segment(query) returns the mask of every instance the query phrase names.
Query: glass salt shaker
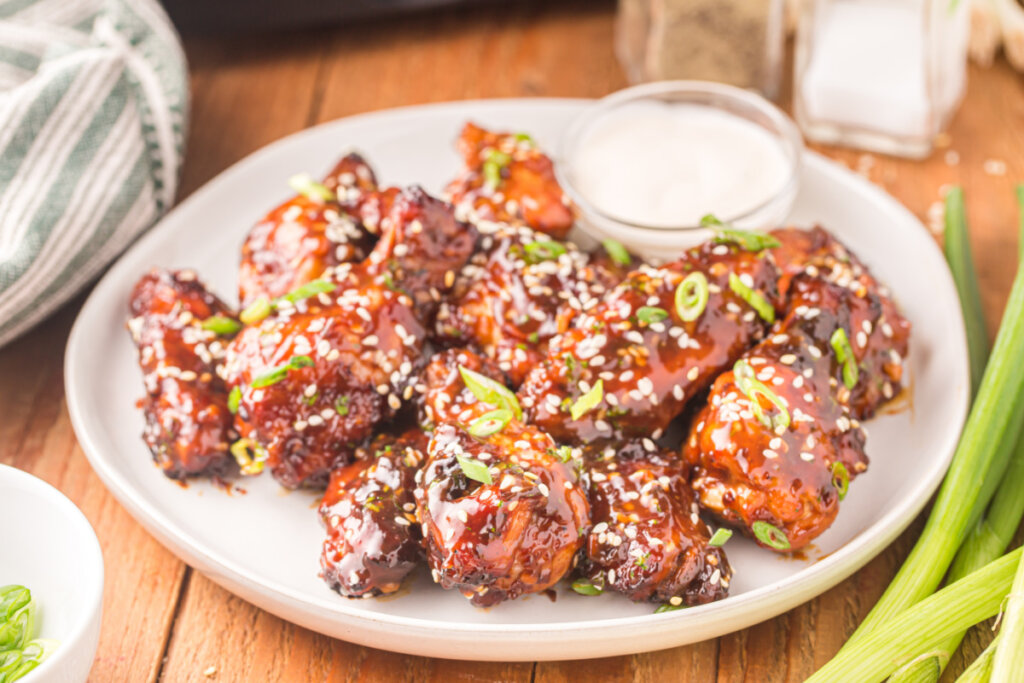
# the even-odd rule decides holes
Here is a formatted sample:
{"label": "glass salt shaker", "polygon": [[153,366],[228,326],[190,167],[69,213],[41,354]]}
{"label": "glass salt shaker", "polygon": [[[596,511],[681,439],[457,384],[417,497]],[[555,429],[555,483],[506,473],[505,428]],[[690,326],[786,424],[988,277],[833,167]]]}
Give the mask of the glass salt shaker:
{"label": "glass salt shaker", "polygon": [[969,29],[969,0],[808,0],[802,10],[798,28],[794,100],[794,114],[807,140],[854,147],[905,157],[922,158],[930,153],[935,138],[947,125],[962,98],[966,83],[966,59]]}
{"label": "glass salt shaker", "polygon": [[619,0],[615,38],[618,57],[630,81],[635,84],[649,81],[689,79],[714,81],[758,91],[771,100],[777,97],[780,83],[784,38],[784,0]]}

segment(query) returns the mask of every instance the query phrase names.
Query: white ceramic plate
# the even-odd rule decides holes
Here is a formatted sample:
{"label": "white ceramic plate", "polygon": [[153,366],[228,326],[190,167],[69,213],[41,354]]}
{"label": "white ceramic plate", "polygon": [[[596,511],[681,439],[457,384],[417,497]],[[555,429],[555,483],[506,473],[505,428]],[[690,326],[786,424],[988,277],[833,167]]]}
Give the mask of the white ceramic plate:
{"label": "white ceramic plate", "polygon": [[655,615],[652,605],[632,603],[619,596],[584,597],[562,587],[555,602],[538,595],[481,611],[457,594],[439,589],[422,571],[397,598],[349,601],[336,596],[318,577],[321,530],[312,493],[285,493],[267,476],[243,483],[249,494],[229,496],[201,481],[183,489],[162,477],[140,438],[144,420],[133,404],[142,393],[141,376],[125,324],[128,293],[137,278],[153,266],[194,267],[215,291],[230,300],[234,296],[240,242],[256,220],[290,193],[285,180],[297,171],[322,172],[351,147],[366,153],[385,184],[419,183],[436,193],[459,167],[452,143],[465,119],[500,128],[529,131],[545,148],[556,148],[560,133],[587,101],[535,99],[453,103],[393,110],[334,121],[276,142],[235,165],[186,200],[120,259],[93,291],[74,326],[66,356],[66,392],[74,427],[88,458],[109,489],[145,527],[185,561],[239,596],[285,619],[332,636],[375,647],[421,655],[481,660],[532,660],[598,657],[654,650],[707,639],[763,621],[816,596],[857,570],[896,538],[922,508],[945,472],[966,414],[968,382],[964,331],[954,288],[940,252],[919,221],[880,189],[818,155],[808,154],[792,218],[798,225],[822,222],[850,246],[889,284],[914,327],[910,356],[912,408],[868,423],[871,469],[854,483],[834,526],[816,541],[806,560],[779,557],[735,536],[726,548],[736,571],[729,599],[701,607]]}
{"label": "white ceramic plate", "polygon": [[90,524],[74,504],[59,491],[47,483],[16,468],[0,465],[0,537],[0,585],[19,584],[28,587],[37,603],[36,637],[56,640],[59,644],[51,656],[38,667],[21,679],[19,683],[80,683],[85,681],[91,668],[99,640],[102,606],[104,567],[100,545]]}

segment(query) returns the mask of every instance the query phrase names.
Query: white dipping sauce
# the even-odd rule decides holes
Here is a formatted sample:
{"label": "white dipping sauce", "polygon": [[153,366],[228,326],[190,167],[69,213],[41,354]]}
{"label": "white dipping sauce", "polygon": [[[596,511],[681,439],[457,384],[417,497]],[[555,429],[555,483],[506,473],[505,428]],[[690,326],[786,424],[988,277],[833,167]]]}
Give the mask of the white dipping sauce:
{"label": "white dipping sauce", "polygon": [[779,142],[768,131],[753,123],[722,110],[697,105],[644,101],[623,104],[598,118],[582,133],[571,170],[577,190],[603,213],[622,221],[657,227],[688,227],[698,225],[702,217],[710,213],[724,219],[739,216],[755,208],[781,191],[788,179],[790,164]]}

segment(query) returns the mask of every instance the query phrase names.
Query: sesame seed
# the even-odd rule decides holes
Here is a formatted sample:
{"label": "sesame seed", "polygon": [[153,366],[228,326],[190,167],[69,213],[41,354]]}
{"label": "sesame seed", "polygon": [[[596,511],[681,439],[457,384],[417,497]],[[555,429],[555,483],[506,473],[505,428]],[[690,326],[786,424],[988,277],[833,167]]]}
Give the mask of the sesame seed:
{"label": "sesame seed", "polygon": [[810,462],[814,461],[815,457],[812,453],[806,452],[800,452],[800,458],[806,462]]}
{"label": "sesame seed", "polygon": [[689,381],[693,382],[698,378],[699,374],[699,369],[696,365],[688,371],[686,376]]}

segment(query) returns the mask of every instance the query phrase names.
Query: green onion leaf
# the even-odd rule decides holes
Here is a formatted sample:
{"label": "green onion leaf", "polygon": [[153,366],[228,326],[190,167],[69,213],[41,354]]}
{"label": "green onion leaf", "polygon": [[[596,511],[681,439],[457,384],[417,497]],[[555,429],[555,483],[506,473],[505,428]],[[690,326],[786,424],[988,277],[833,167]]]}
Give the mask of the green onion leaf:
{"label": "green onion leaf", "polygon": [[662,604],[656,608],[654,613],[657,614],[676,611],[685,608],[686,606],[682,604],[676,605],[666,604]]}
{"label": "green onion leaf", "polygon": [[667,311],[659,307],[644,306],[637,309],[636,314],[638,320],[647,324],[656,323],[666,319],[669,315]]}
{"label": "green onion leaf", "polygon": [[753,307],[762,319],[769,323],[774,323],[775,319],[775,313],[774,309],[763,296],[744,283],[734,272],[730,272],[729,279],[729,286],[732,291],[752,307]]}
{"label": "green onion leaf", "polygon": [[528,143],[531,147],[535,146],[535,142],[533,138],[528,134],[524,132],[519,132],[514,135],[514,139],[518,142],[524,142]]}
{"label": "green onion leaf", "polygon": [[243,475],[256,475],[262,472],[266,460],[268,456],[267,451],[253,439],[245,438],[235,441],[230,448],[230,452],[239,466],[240,470]]}
{"label": "green onion leaf", "polygon": [[343,417],[349,414],[349,410],[348,404],[349,402],[349,396],[339,396],[334,403],[334,408],[338,415]]}
{"label": "green onion leaf", "polygon": [[534,264],[544,261],[556,260],[562,255],[568,252],[566,247],[559,242],[550,240],[528,242],[523,245],[524,253],[524,259],[527,263]]}
{"label": "green onion leaf", "polygon": [[250,304],[240,313],[239,318],[241,322],[247,325],[253,325],[258,323],[270,315],[273,310],[273,305],[269,299],[265,296],[261,296]]}
{"label": "green onion leaf", "polygon": [[[787,406],[783,399],[772,390],[756,378],[753,370],[747,362],[741,359],[735,363],[733,370],[737,387],[750,401],[752,410],[756,418],[769,429],[788,428],[791,422]],[[766,398],[779,412],[771,418],[765,415],[760,402],[761,397]]]}
{"label": "green onion leaf", "polygon": [[708,545],[712,547],[722,547],[732,536],[734,531],[724,528],[719,528],[714,533],[709,541]]}
{"label": "green onion leaf", "polygon": [[332,201],[336,199],[335,193],[322,184],[316,181],[308,173],[303,173],[292,176],[289,180],[290,187],[296,192],[314,201],[323,202]]}
{"label": "green onion leaf", "polygon": [[234,386],[231,390],[228,396],[227,405],[228,409],[231,414],[237,414],[241,397],[241,388],[238,386]]}
{"label": "green onion leaf", "polygon": [[497,409],[484,414],[472,421],[468,426],[467,430],[469,434],[475,437],[482,438],[489,436],[504,429],[513,418],[512,412],[507,409]]}
{"label": "green onion leaf", "polygon": [[548,453],[558,458],[562,463],[569,463],[573,456],[572,448],[566,444],[554,449],[548,449]]}
{"label": "green onion leaf", "polygon": [[287,375],[289,371],[313,366],[315,362],[307,355],[295,355],[288,362],[282,365],[272,368],[256,377],[251,384],[252,388],[261,388],[273,385],[283,380]]}
{"label": "green onion leaf", "polygon": [[204,320],[201,325],[206,330],[213,332],[218,335],[225,336],[229,336],[238,332],[242,327],[240,323],[234,319],[230,317],[222,315],[214,315]]}
{"label": "green onion leaf", "polygon": [[577,399],[572,405],[570,409],[570,413],[573,420],[577,420],[583,415],[597,406],[603,398],[603,379],[598,379],[596,383],[584,394]]}
{"label": "green onion leaf", "polygon": [[703,217],[700,223],[701,227],[711,227],[716,228],[716,234],[713,240],[717,243],[733,243],[748,251],[760,251],[767,248],[773,248],[781,246],[779,240],[768,234],[760,232],[748,231],[737,229],[728,224],[723,222],[713,215],[709,214]]}
{"label": "green onion leaf", "polygon": [[848,470],[842,462],[837,461],[833,463],[831,470],[832,472],[832,484],[837,489],[840,500],[844,499],[848,491],[850,480]]}
{"label": "green onion leaf", "polygon": [[488,377],[459,365],[460,374],[467,388],[475,395],[477,399],[486,403],[511,410],[517,420],[522,420],[522,410],[514,393],[502,384]]}
{"label": "green onion leaf", "polygon": [[709,290],[707,278],[702,272],[695,271],[685,277],[675,291],[675,302],[676,312],[683,321],[689,322],[697,319],[704,311],[708,302]]}
{"label": "green onion leaf", "polygon": [[751,526],[753,532],[756,537],[761,543],[774,549],[782,551],[790,549],[791,545],[785,533],[770,523],[759,520],[754,522]]}
{"label": "green onion leaf", "polygon": [[589,596],[595,596],[603,594],[603,587],[595,584],[592,580],[581,578],[575,580],[571,585],[572,589],[579,594]]}
{"label": "green onion leaf", "polygon": [[490,472],[485,464],[478,460],[461,455],[456,455],[457,461],[462,471],[466,477],[484,484],[489,485],[493,483]]}
{"label": "green onion leaf", "polygon": [[623,266],[629,266],[632,261],[631,257],[627,249],[619,242],[610,238],[608,238],[602,241],[602,245],[606,252],[614,263]]}
{"label": "green onion leaf", "polygon": [[319,294],[332,292],[336,289],[337,285],[329,280],[321,279],[317,279],[301,285],[279,299],[291,302],[293,304]]}
{"label": "green onion leaf", "polygon": [[851,346],[847,335],[844,329],[840,327],[831,336],[830,343],[836,355],[838,361],[842,366],[842,373],[844,385],[848,388],[852,390],[857,383],[859,376],[859,369]]}
{"label": "green onion leaf", "polygon": [[511,155],[494,148],[487,150],[482,169],[485,183],[493,189],[497,188],[501,181],[501,172],[511,161]]}

